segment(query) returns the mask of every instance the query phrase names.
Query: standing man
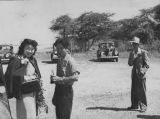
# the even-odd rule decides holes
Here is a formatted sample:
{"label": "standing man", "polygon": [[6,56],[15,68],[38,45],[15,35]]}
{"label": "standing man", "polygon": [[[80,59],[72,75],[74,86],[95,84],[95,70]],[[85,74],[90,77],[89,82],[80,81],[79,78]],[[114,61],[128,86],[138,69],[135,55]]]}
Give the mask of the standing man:
{"label": "standing man", "polygon": [[130,53],[128,61],[128,65],[131,66],[133,66],[132,71],[132,79],[131,96],[131,107],[128,107],[129,110],[136,109],[140,106],[140,112],[145,112],[147,110],[147,106],[146,91],[146,73],[149,67],[148,63],[148,59],[149,60],[147,55],[147,51],[144,50],[139,47],[140,41],[141,40],[137,37],[135,37],[134,36],[133,41],[131,41],[133,48],[133,49]]}
{"label": "standing man", "polygon": [[71,112],[72,108],[73,94],[73,90],[72,86],[75,81],[78,81],[78,78],[79,72],[76,67],[74,61],[74,60],[71,56],[70,52],[69,51],[69,42],[65,41],[66,40],[62,40],[58,39],[54,44],[57,49],[57,53],[58,53],[59,60],[57,64],[57,76],[51,76],[51,83],[55,83],[56,85],[53,100],[52,98],[52,102],[55,106],[56,111],[56,115],[57,119],[70,119]]}

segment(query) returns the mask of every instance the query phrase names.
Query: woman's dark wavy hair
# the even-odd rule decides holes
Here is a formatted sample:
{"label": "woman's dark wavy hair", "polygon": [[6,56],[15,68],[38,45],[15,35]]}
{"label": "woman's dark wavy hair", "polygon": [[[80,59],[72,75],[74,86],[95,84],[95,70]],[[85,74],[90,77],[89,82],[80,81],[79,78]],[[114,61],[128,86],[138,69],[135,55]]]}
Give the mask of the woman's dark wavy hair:
{"label": "woman's dark wavy hair", "polygon": [[35,51],[33,55],[35,55],[36,51],[37,51],[37,47],[38,43],[34,40],[30,39],[24,39],[20,45],[19,47],[18,54],[19,55],[23,55],[24,51],[24,47],[27,45],[32,45],[34,47]]}

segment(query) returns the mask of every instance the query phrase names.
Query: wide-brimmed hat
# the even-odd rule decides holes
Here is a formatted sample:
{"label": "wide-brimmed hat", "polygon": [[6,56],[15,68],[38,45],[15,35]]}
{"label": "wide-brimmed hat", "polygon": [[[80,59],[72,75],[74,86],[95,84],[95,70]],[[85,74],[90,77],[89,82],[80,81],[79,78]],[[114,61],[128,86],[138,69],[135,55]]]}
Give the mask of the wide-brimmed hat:
{"label": "wide-brimmed hat", "polygon": [[133,40],[129,42],[133,43],[140,44],[140,39],[137,37],[133,37]]}

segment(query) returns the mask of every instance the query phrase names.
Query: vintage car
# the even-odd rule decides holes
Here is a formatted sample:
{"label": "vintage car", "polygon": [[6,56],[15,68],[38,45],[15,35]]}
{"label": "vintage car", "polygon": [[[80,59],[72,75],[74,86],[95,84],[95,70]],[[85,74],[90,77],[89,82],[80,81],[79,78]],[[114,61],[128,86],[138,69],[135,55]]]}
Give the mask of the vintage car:
{"label": "vintage car", "polygon": [[0,58],[2,63],[8,63],[13,54],[13,45],[5,44],[0,44]]}
{"label": "vintage car", "polygon": [[98,46],[97,57],[98,61],[101,61],[103,59],[108,59],[118,62],[119,53],[118,52],[115,47],[114,42],[107,42],[105,43],[100,43]]}
{"label": "vintage car", "polygon": [[51,61],[53,62],[57,62],[58,61],[58,57],[56,48],[54,47],[53,46],[53,51],[51,53]]}

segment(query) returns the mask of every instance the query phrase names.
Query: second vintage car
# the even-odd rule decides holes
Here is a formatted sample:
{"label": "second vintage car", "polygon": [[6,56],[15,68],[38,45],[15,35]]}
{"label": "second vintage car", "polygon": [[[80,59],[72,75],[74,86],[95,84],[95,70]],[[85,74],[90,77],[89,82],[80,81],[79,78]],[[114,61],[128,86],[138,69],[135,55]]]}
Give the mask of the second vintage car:
{"label": "second vintage car", "polygon": [[103,59],[108,59],[118,62],[119,54],[115,47],[114,42],[107,42],[103,43],[100,43],[98,46],[97,57],[98,61],[101,61]]}
{"label": "second vintage car", "polygon": [[0,44],[0,58],[2,63],[8,63],[13,54],[13,45],[7,44]]}

